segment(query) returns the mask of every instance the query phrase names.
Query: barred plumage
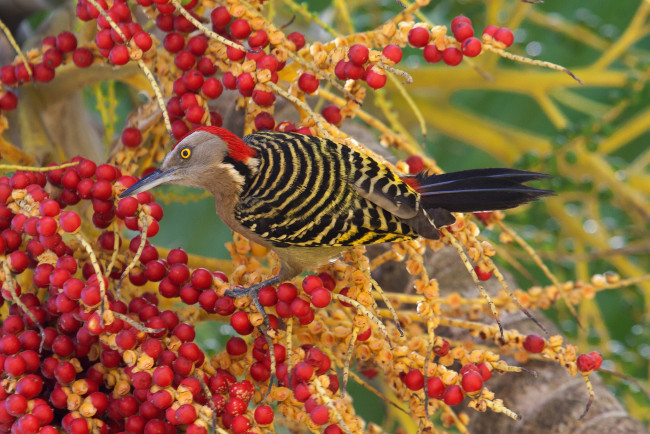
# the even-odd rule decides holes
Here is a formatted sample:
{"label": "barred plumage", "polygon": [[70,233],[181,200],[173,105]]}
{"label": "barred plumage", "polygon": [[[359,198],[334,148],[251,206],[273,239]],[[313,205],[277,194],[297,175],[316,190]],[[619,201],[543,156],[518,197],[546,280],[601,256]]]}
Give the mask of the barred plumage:
{"label": "barred plumage", "polygon": [[347,246],[413,239],[419,236],[413,229],[387,210],[362,196],[359,191],[393,198],[394,203],[403,203],[405,208],[417,211],[419,195],[382,164],[345,146],[320,138],[293,133],[261,132],[244,137],[244,142],[256,151],[258,162],[257,174],[247,181],[240,196],[240,202],[235,208],[235,218],[244,226],[278,247],[297,246]]}
{"label": "barred plumage", "polygon": [[320,265],[350,246],[390,241],[410,240],[419,236],[435,239],[440,236],[437,228],[454,222],[453,212],[468,212],[510,208],[552,193],[521,185],[545,175],[510,169],[480,169],[439,175],[419,174],[406,181],[378,161],[343,145],[320,138],[300,134],[263,131],[246,136],[243,140],[226,130],[216,127],[200,127],[181,139],[177,145],[165,158],[160,168],[143,178],[123,193],[121,197],[147,190],[161,184],[171,183],[201,187],[214,194],[217,214],[232,230],[274,250],[280,258],[282,266],[278,275],[256,285],[228,293],[235,296],[249,294],[255,297],[259,288],[292,278],[304,270]]}

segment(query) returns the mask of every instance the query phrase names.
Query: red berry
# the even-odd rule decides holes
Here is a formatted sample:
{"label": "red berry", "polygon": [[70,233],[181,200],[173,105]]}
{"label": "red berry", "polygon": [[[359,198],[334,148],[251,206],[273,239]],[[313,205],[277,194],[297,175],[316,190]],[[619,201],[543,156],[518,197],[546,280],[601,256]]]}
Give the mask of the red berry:
{"label": "red berry", "polygon": [[454,47],[447,47],[442,53],[442,59],[447,65],[451,66],[455,66],[461,63],[463,56],[461,51]]}
{"label": "red berry", "polygon": [[384,87],[386,83],[387,79],[386,75],[377,68],[371,67],[367,74],[365,79],[367,83],[370,87],[374,89],[378,89]]}
{"label": "red berry", "polygon": [[534,334],[530,334],[524,339],[523,346],[525,350],[531,353],[541,353],[545,346],[545,342],[543,338],[538,335]]}
{"label": "red berry", "polygon": [[500,28],[499,26],[493,25],[488,25],[483,32],[483,35],[488,35],[493,37]]}
{"label": "red berry", "polygon": [[408,36],[408,41],[412,46],[417,47],[423,47],[429,42],[430,38],[430,33],[427,28],[421,27],[414,27],[409,31]]}
{"label": "red berry", "polygon": [[81,225],[81,220],[78,214],[74,211],[65,211],[61,212],[59,220],[61,227],[65,232],[72,233],[76,231]]}
{"label": "red berry", "polygon": [[444,390],[444,385],[442,381],[439,377],[431,377],[427,379],[427,393],[430,398],[442,399],[442,395]]}
{"label": "red berry", "polygon": [[180,69],[184,71],[191,69],[196,63],[196,59],[194,55],[190,52],[186,50],[183,50],[176,54],[174,60],[174,64]]}
{"label": "red berry", "polygon": [[481,374],[475,371],[466,372],[462,377],[461,383],[462,387],[465,392],[475,392],[481,389],[483,384],[483,380]]}
{"label": "red berry", "polygon": [[[4,65],[0,70],[0,80],[3,84],[7,85],[11,85],[16,83],[15,68],[11,65]],[[57,49],[57,51],[61,51]]]}
{"label": "red berry", "polygon": [[310,306],[308,302],[301,298],[295,298],[291,303],[291,310],[294,316],[301,317],[309,315],[310,310]]}
{"label": "red berry", "polygon": [[153,382],[158,386],[163,388],[168,386],[172,384],[174,377],[174,373],[171,367],[162,365],[164,366],[159,366],[153,371],[152,378]]}
{"label": "red berry", "polygon": [[190,38],[187,45],[191,53],[197,56],[200,56],[204,54],[207,48],[208,44],[207,38],[202,35],[197,35]]}
{"label": "red berry", "polygon": [[204,96],[209,99],[216,99],[221,95],[223,91],[223,87],[221,83],[217,78],[211,77],[204,81],[201,90]]}
{"label": "red berry", "polygon": [[183,75],[182,79],[184,84],[185,84],[186,88],[192,91],[198,91],[204,83],[204,79],[203,75],[197,69],[191,69],[193,70],[186,71]]}
{"label": "red berry", "polygon": [[247,20],[243,19],[235,19],[230,25],[230,32],[234,39],[243,39],[248,37],[251,31],[250,25]]}
{"label": "red berry", "polygon": [[308,73],[304,73],[299,76],[298,82],[298,86],[302,91],[310,94],[315,92],[319,86],[319,80],[312,74]]}
{"label": "red berry", "polygon": [[364,45],[360,44],[356,44],[351,46],[348,52],[348,57],[351,62],[359,66],[363,66],[368,60],[369,56],[369,49]]}
{"label": "red berry", "polygon": [[109,60],[115,65],[123,65],[129,62],[129,51],[127,47],[123,45],[117,45],[110,50],[109,56]]}
{"label": "red berry", "polygon": [[234,62],[238,61],[242,59],[246,56],[246,53],[243,46],[240,46],[243,48],[236,48],[231,46],[227,46],[226,52],[228,59]]}
{"label": "red berry", "polygon": [[331,297],[331,292],[324,288],[319,288],[314,291],[311,295],[311,301],[314,306],[319,308],[323,308],[328,306],[331,301],[332,295]]}
{"label": "red berry", "polygon": [[259,405],[255,410],[254,414],[255,422],[259,425],[270,425],[273,421],[274,417],[274,413],[272,407],[268,405]]}
{"label": "red berry", "polygon": [[153,42],[151,36],[147,32],[143,31],[139,31],[134,34],[133,39],[136,45],[144,52],[149,50],[152,46]]}
{"label": "red berry", "polygon": [[262,306],[274,306],[277,302],[277,294],[275,288],[272,286],[264,286],[258,293],[259,301]]}
{"label": "red berry", "polygon": [[175,413],[176,421],[180,424],[184,425],[189,424],[195,421],[197,417],[197,412],[193,405],[189,404],[184,404],[176,409]]}
{"label": "red berry", "polygon": [[486,381],[491,378],[492,374],[492,373],[487,364],[483,362],[477,365],[477,367],[481,375],[483,381]]}
{"label": "red berry", "polygon": [[291,41],[295,44],[296,48],[296,51],[300,50],[305,44],[305,39],[303,35],[301,33],[297,32],[291,32],[287,37],[287,39]]}
{"label": "red berry", "polygon": [[348,62],[344,61],[345,60],[340,60],[337,64],[334,72],[338,79],[342,80],[346,80],[347,78],[345,71],[346,66]]}
{"label": "red berry", "polygon": [[446,404],[450,406],[454,406],[458,405],[462,402],[464,397],[460,386],[456,385],[450,385],[445,388],[442,394],[442,398]]}
{"label": "red berry", "polygon": [[317,425],[323,425],[329,422],[329,412],[326,406],[322,405],[318,405],[310,411],[310,417],[313,423]]}
{"label": "red berry", "polygon": [[480,54],[482,49],[482,45],[479,39],[472,37],[465,39],[462,45],[462,51],[465,56],[470,57],[475,57]]}
{"label": "red berry", "polygon": [[356,340],[359,341],[366,341],[371,335],[372,331],[370,327],[369,327],[363,332],[358,334]]}
{"label": "red berry", "polygon": [[514,36],[511,30],[507,28],[503,27],[498,29],[494,35],[494,39],[502,43],[507,47],[510,47],[514,41]]}
{"label": "red berry", "polygon": [[123,131],[121,137],[122,142],[125,146],[130,147],[137,147],[142,141],[142,135],[140,130],[136,128],[130,127],[126,127]]}
{"label": "red berry", "polygon": [[437,48],[435,44],[427,44],[423,50],[423,56],[425,60],[429,63],[436,63],[442,60],[442,52]]}
{"label": "red berry", "polygon": [[94,59],[92,52],[88,49],[83,47],[75,50],[73,54],[73,61],[75,65],[81,68],[89,67],[92,63]]}
{"label": "red berry", "polygon": [[296,365],[294,372],[297,380],[307,382],[311,378],[314,373],[314,368],[309,364],[305,362],[301,362]]}
{"label": "red berry", "polygon": [[215,31],[224,30],[229,23],[231,19],[231,15],[229,13],[227,8],[223,6],[220,6],[214,9],[213,9],[210,15],[212,23],[212,26]]}
{"label": "red berry", "polygon": [[455,33],[457,27],[462,23],[466,24],[471,26],[471,20],[467,17],[463,15],[459,15],[452,19],[450,29]]}
{"label": "red berry", "polygon": [[330,123],[337,126],[341,124],[343,118],[342,117],[339,106],[333,104],[327,106],[323,109],[321,113],[325,119]]}
{"label": "red berry", "polygon": [[163,46],[168,52],[173,53],[177,53],[181,51],[185,45],[185,38],[178,33],[171,32],[167,34],[163,40]]}
{"label": "red berry", "polygon": [[278,300],[289,303],[295,299],[297,295],[297,288],[291,283],[283,283],[278,286],[277,292]]}
{"label": "red berry", "polygon": [[595,370],[599,369],[602,364],[602,358],[601,354],[596,351],[593,351],[588,354],[595,360],[595,365],[594,370]]}
{"label": "red berry", "polygon": [[268,34],[265,30],[261,29],[254,32],[249,36],[248,41],[249,45],[253,48],[262,48],[267,46],[269,42]]}
{"label": "red berry", "polygon": [[258,131],[261,130],[272,130],[275,126],[275,121],[273,117],[270,113],[266,112],[261,112],[256,115],[254,122],[255,127]]}
{"label": "red berry", "polygon": [[490,279],[492,275],[493,274],[491,270],[487,271],[484,270],[484,269],[477,265],[478,266],[475,266],[474,270],[477,275],[478,279],[482,281],[486,281]]}
{"label": "red berry", "polygon": [[[579,355],[576,362],[578,370],[583,373],[587,374],[599,368],[602,362],[602,358],[599,353],[595,352],[592,353]],[[593,357],[595,353],[596,357]]]}
{"label": "red berry", "polygon": [[1,98],[0,96],[0,109],[7,111],[9,111],[15,109],[17,105],[18,101],[18,100],[15,94],[11,92],[7,91]]}
{"label": "red berry", "polygon": [[73,51],[77,46],[77,41],[76,36],[72,33],[68,31],[64,31],[57,36],[56,40],[56,44],[58,49],[65,53]]}
{"label": "red berry", "polygon": [[385,47],[382,51],[383,56],[389,59],[395,63],[399,63],[401,61],[403,54],[402,49],[398,45],[394,44],[390,44]]}
{"label": "red berry", "polygon": [[233,418],[231,425],[231,429],[234,434],[242,434],[249,430],[251,426],[250,422],[248,418],[242,415],[238,415]]}
{"label": "red berry", "polygon": [[424,375],[419,369],[413,369],[408,372],[404,378],[404,382],[407,387],[412,390],[416,391],[422,389],[424,385]]}
{"label": "red berry", "polygon": [[63,54],[59,49],[55,48],[49,48],[43,55],[43,64],[47,67],[51,69],[58,67],[61,63],[63,59]]}
{"label": "red berry", "polygon": [[452,31],[457,41],[462,42],[469,38],[474,36],[474,31],[471,25],[462,21],[461,23],[457,24],[456,27],[452,27]]}
{"label": "red berry", "polygon": [[230,323],[234,330],[241,335],[247,335],[253,332],[254,328],[250,321],[246,312],[238,311],[232,315],[230,319]]}
{"label": "red berry", "polygon": [[365,71],[363,67],[356,65],[351,62],[346,62],[344,69],[344,72],[347,79],[354,79],[354,80],[362,78]]}
{"label": "red berry", "polygon": [[252,94],[253,100],[256,104],[262,107],[267,107],[272,105],[275,101],[275,94],[269,91],[266,91],[255,89]]}

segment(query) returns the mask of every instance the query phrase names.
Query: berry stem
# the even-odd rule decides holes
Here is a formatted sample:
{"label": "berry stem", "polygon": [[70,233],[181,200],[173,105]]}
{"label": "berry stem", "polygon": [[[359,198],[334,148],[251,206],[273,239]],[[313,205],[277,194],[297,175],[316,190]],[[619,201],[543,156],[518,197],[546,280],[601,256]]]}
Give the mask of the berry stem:
{"label": "berry stem", "polygon": [[[391,313],[396,326],[399,332],[401,337],[403,337],[404,333],[401,327],[400,321],[396,311],[392,304],[378,283],[370,274],[370,269],[368,263],[362,263],[367,261],[362,260],[366,257],[361,253],[357,253],[356,251],[352,251],[355,256],[355,261],[358,268],[364,275],[366,279],[380,296],[384,302]],[[390,340],[389,343],[390,346]]]}
{"label": "berry stem", "polygon": [[345,422],[345,421],[335,405],[334,402],[327,394],[326,388],[321,384],[320,379],[322,377],[317,377],[313,382],[319,396],[323,401],[328,408],[333,412],[337,419],[338,423],[345,433],[352,434],[352,431],[348,427]]}
{"label": "berry stem", "polygon": [[120,319],[125,322],[129,324],[138,330],[145,333],[158,333],[162,332],[165,328],[157,329],[153,329],[155,328],[148,327],[128,316],[111,310],[111,314],[116,318]]}
{"label": "berry stem", "polygon": [[175,6],[177,11],[184,17],[189,21],[198,29],[204,34],[210,38],[230,47],[240,50],[242,49],[242,46],[219,35],[208,28],[199,21],[186,10],[181,4],[179,0],[172,0],[171,3]]}
{"label": "berry stem", "polygon": [[80,232],[79,232],[74,235],[84,248],[89,255],[89,259],[92,265],[97,278],[100,291],[101,302],[100,315],[102,319],[101,325],[103,326],[103,315],[105,307],[106,299],[106,286],[101,269],[94,251],[92,247]]}
{"label": "berry stem", "polygon": [[533,261],[557,289],[570,312],[575,319],[580,328],[583,328],[577,313],[573,305],[570,301],[566,292],[562,288],[562,286],[558,280],[545,264],[539,256],[531,246],[513,230],[504,224],[501,220],[497,220],[496,223],[503,231],[518,243],[531,258]]}
{"label": "berry stem", "polygon": [[355,325],[350,336],[350,340],[348,344],[348,348],[345,356],[343,368],[343,380],[341,384],[341,396],[345,395],[346,388],[350,373],[350,365],[355,342],[358,334],[359,328]]}
{"label": "berry stem", "polygon": [[[162,92],[152,72],[146,65],[142,59],[138,59],[137,63],[140,68],[151,85],[157,100],[159,106],[162,112],[165,125],[169,135],[172,136],[171,122],[167,111]],[[106,10],[103,9],[96,0],[88,0],[99,12],[107,21],[111,27],[120,37],[124,41],[128,41],[128,39]]]}
{"label": "berry stem", "polygon": [[445,239],[449,240],[452,245],[456,248],[461,259],[466,267],[479,291],[489,305],[492,314],[499,327],[501,338],[505,341],[504,333],[496,307],[493,301],[485,289],[481,284],[472,264],[467,256],[463,251],[463,247],[449,231],[446,227],[443,227],[441,231],[443,234]]}
{"label": "berry stem", "polygon": [[532,59],[524,56],[513,54],[500,48],[498,48],[488,44],[483,44],[483,49],[495,53],[504,58],[518,62],[536,66],[538,66],[566,73],[580,84],[584,83],[567,68],[550,62]]}
{"label": "berry stem", "polygon": [[55,166],[37,167],[26,166],[18,165],[0,165],[0,171],[17,171],[40,172],[44,172],[61,169],[69,167],[78,165],[80,161],[74,161],[76,162],[67,163]]}
{"label": "berry stem", "polygon": [[147,214],[140,210],[139,217],[140,221],[141,219],[142,225],[141,239],[137,251],[135,255],[131,261],[127,266],[123,272],[119,280],[116,292],[116,299],[119,300],[120,290],[124,279],[135,266],[139,260],[146,243],[148,224]]}
{"label": "berry stem", "polygon": [[10,44],[19,56],[25,66],[27,72],[30,78],[33,79],[32,69],[31,71],[30,65],[26,57],[17,43],[8,27],[4,23],[1,19],[0,22],[0,28],[7,38]]}
{"label": "berry stem", "polygon": [[108,278],[114,265],[118,255],[119,251],[119,240],[118,225],[117,221],[113,221],[112,226],[114,239],[113,246],[113,250],[110,261],[105,270],[105,277]]}
{"label": "berry stem", "polygon": [[42,353],[44,343],[45,343],[46,334],[43,328],[33,313],[22,301],[18,296],[16,292],[16,288],[15,281],[13,277],[9,268],[8,261],[2,260],[2,267],[5,275],[4,278],[6,284],[9,289],[12,299],[34,323],[37,328],[39,329],[41,337],[39,348],[39,354]]}
{"label": "berry stem", "polygon": [[[400,82],[392,73],[389,78],[396,87],[400,94],[404,99],[413,112],[419,124],[422,136],[426,138],[427,134],[426,122],[422,113],[419,108],[410,95],[404,86],[405,82]],[[408,84],[412,83],[412,78],[408,75],[411,80]]]}

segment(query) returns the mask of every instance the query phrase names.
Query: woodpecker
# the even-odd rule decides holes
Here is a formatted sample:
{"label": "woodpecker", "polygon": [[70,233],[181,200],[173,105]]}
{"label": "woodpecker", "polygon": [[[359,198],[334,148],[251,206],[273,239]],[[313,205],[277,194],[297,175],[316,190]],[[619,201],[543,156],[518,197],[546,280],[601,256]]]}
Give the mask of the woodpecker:
{"label": "woodpecker", "polygon": [[282,264],[279,274],[259,284],[228,292],[234,296],[251,295],[256,306],[262,311],[256,294],[262,287],[288,280],[306,270],[318,267],[352,246],[409,240],[420,237],[437,240],[440,236],[438,228],[455,223],[453,212],[472,212],[510,209],[554,192],[523,186],[524,182],[545,178],[545,174],[505,168],[474,169],[438,175],[422,172],[413,176],[400,176],[380,162],[347,146],[322,138],[295,133],[260,131],[241,138],[227,130],[212,126],[197,128],[182,138],[164,159],[160,168],[144,177],[121,194],[122,198],[168,183],[203,188],[214,195],[217,215],[234,231],[276,252]]}

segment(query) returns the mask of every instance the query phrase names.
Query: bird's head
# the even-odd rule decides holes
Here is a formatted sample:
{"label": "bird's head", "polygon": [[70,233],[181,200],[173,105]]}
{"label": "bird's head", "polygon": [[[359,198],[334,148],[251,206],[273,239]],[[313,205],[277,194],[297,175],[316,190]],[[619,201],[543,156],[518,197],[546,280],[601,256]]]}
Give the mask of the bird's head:
{"label": "bird's head", "polygon": [[242,185],[248,173],[254,165],[256,151],[244,143],[239,137],[227,130],[217,127],[201,127],[187,133],[165,157],[159,169],[152,172],[137,182],[121,194],[121,198],[133,195],[163,184],[174,184],[199,187],[214,192],[228,188],[232,189]]}

